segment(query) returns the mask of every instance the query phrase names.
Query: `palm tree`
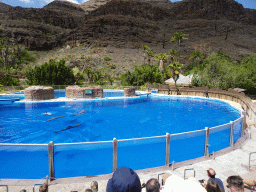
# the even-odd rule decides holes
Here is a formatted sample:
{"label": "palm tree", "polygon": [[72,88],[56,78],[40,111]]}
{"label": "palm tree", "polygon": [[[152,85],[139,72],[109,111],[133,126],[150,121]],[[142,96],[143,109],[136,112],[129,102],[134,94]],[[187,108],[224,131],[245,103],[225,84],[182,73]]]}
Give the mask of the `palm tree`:
{"label": "palm tree", "polygon": [[178,61],[178,57],[180,56],[178,51],[177,50],[173,48],[174,49],[169,49],[166,54],[170,56],[171,57],[171,61],[174,62],[175,60]]}
{"label": "palm tree", "polygon": [[184,40],[189,39],[185,37],[189,35],[182,32],[175,32],[173,36],[170,40],[170,42],[177,41],[178,41],[178,43],[180,48],[180,44],[182,40]]}
{"label": "palm tree", "polygon": [[198,50],[196,50],[190,55],[189,60],[190,60],[195,58],[200,60],[201,62],[204,58],[203,54]]}
{"label": "palm tree", "polygon": [[167,59],[167,55],[162,53],[161,53],[157,55],[156,54],[155,58],[160,61],[159,64],[159,69],[162,74],[162,84],[164,85],[165,84],[164,81],[164,66],[163,61]]}
{"label": "palm tree", "polygon": [[83,72],[84,74],[85,72],[89,81],[89,84],[91,84],[92,79],[92,75],[93,71],[92,73],[92,68],[88,67],[87,66]]}
{"label": "palm tree", "polygon": [[183,64],[178,63],[180,62],[175,62],[171,64],[170,63],[169,67],[171,70],[172,76],[175,83],[175,87],[176,87],[176,83],[179,77],[179,75],[181,71],[182,67],[183,69]]}
{"label": "palm tree", "polygon": [[148,51],[149,47],[147,45],[143,45],[142,50],[143,48],[144,56],[144,65],[145,63],[146,57],[146,53],[148,53]]}
{"label": "palm tree", "polygon": [[151,51],[147,53],[148,57],[148,65],[150,65],[151,58],[155,57],[154,56],[154,52]]}

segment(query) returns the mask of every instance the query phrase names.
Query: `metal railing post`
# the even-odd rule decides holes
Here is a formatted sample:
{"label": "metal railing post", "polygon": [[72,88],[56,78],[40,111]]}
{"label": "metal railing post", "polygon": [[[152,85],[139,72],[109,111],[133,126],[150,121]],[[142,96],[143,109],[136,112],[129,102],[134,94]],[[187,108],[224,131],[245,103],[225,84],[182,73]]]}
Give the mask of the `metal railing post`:
{"label": "metal railing post", "polygon": [[233,132],[234,122],[232,121],[230,121],[230,126],[231,124],[230,131],[230,147],[234,148],[232,147],[234,146],[233,139]]}
{"label": "metal railing post", "polygon": [[209,156],[209,152],[208,148],[209,144],[208,145],[209,139],[209,129],[207,126],[205,129],[206,134],[205,135],[205,145],[204,152],[204,156]]}
{"label": "metal railing post", "polygon": [[49,141],[48,147],[48,151],[49,167],[49,175],[50,181],[54,179],[55,177],[54,161],[54,145],[52,140],[50,143]]}
{"label": "metal railing post", "polygon": [[165,166],[168,166],[169,168],[170,151],[170,137],[171,137],[169,133],[166,133],[166,146],[165,161]]}
{"label": "metal railing post", "polygon": [[8,192],[8,185],[0,185],[1,188],[2,186],[6,187],[6,191]]}
{"label": "metal railing post", "polygon": [[113,141],[113,171],[114,173],[117,169],[117,142],[118,142],[116,138],[114,138]]}

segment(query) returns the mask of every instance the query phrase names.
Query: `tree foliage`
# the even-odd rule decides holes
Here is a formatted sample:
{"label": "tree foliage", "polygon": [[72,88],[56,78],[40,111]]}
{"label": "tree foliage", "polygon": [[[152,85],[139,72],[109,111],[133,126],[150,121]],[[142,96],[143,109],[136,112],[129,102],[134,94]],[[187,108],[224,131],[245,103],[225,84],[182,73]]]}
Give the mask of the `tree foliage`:
{"label": "tree foliage", "polygon": [[65,65],[65,60],[63,59],[59,61],[51,60],[47,63],[45,63],[39,67],[37,66],[29,72],[25,73],[28,80],[28,84],[31,85],[71,85],[75,83],[75,77],[71,69],[66,66]]}
{"label": "tree foliage", "polygon": [[135,71],[133,72],[128,71],[122,74],[121,77],[121,82],[123,86],[139,86],[143,85],[148,82],[152,84],[153,83],[161,83],[162,81],[162,76],[158,68],[158,65],[142,65],[144,66],[136,67],[135,66]]}
{"label": "tree foliage", "polygon": [[185,74],[194,74],[192,81],[192,86],[201,86],[214,87],[226,90],[229,88],[233,88],[237,87],[246,89],[250,93],[256,93],[256,54],[249,57],[246,57],[241,60],[241,64],[231,60],[231,57],[222,52],[218,52],[212,54],[204,60],[201,64],[197,63],[193,63],[193,67],[186,71]]}
{"label": "tree foliage", "polygon": [[180,72],[181,74],[181,69],[183,68],[183,64],[180,64],[179,62],[175,62],[169,65],[170,70],[171,68],[171,72],[174,82],[175,82],[175,86],[176,88],[176,83],[179,77]]}
{"label": "tree foliage", "polygon": [[180,47],[180,45],[181,41],[189,39],[185,37],[189,35],[182,32],[175,32],[173,36],[170,40],[170,42],[177,41]]}

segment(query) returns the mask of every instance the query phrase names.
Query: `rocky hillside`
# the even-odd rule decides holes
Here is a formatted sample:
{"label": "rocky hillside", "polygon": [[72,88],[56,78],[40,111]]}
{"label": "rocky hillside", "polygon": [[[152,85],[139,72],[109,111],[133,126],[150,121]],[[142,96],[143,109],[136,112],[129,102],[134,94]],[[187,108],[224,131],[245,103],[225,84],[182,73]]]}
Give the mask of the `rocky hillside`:
{"label": "rocky hillside", "polygon": [[[69,45],[70,47],[82,45],[86,47],[90,46],[129,49],[141,49],[142,45],[146,44],[153,49],[162,52],[170,48],[175,48],[179,50],[184,57],[184,63],[189,63],[188,57],[195,49],[200,50],[206,55],[214,51],[222,50],[239,60],[242,56],[251,54],[256,52],[256,44],[253,40],[256,36],[256,10],[244,9],[242,5],[233,0],[184,0],[180,2],[158,1],[160,2],[153,1],[139,0],[135,1],[129,0],[89,0],[88,2],[78,5],[64,1],[54,1],[41,9],[14,7],[8,7],[8,10],[1,8],[2,16],[0,13],[0,36],[9,36],[17,39],[19,43],[24,44],[29,50],[49,50]],[[176,31],[181,31],[189,35],[187,41],[182,42],[180,47],[174,42],[170,44],[170,39]],[[165,48],[161,50],[164,41]]]}
{"label": "rocky hillside", "polygon": [[8,9],[12,7],[13,6],[8,5],[4,3],[1,3],[0,1],[0,13],[8,11]]}
{"label": "rocky hillside", "polygon": [[64,12],[77,16],[83,16],[85,13],[84,9],[81,8],[81,6],[70,2],[64,1],[56,0],[52,2],[42,8],[43,9],[50,10],[58,12]]}

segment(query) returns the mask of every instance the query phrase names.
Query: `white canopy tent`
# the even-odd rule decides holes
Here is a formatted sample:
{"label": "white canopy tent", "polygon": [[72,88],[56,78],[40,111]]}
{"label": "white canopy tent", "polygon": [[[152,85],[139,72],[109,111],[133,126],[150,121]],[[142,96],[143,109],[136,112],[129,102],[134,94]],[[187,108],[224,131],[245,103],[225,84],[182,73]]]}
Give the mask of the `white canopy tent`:
{"label": "white canopy tent", "polygon": [[[177,83],[178,86],[189,86],[191,83],[193,75],[191,75],[185,76],[181,74],[180,73],[179,78],[176,83]],[[166,84],[172,84],[174,85],[175,83],[173,79],[174,78],[171,78],[165,81]]]}

